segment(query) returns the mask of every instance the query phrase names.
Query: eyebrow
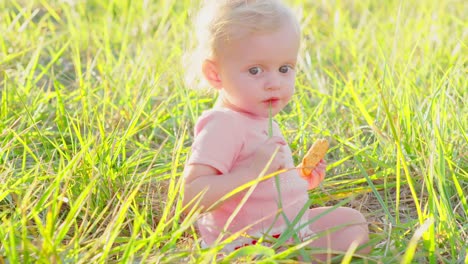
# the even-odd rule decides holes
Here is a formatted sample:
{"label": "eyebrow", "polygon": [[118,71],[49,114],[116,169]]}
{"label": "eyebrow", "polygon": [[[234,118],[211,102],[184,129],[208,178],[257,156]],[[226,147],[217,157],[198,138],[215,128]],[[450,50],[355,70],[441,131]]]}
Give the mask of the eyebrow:
{"label": "eyebrow", "polygon": [[[247,61],[247,64],[255,65],[259,64],[260,65],[270,64],[271,62],[271,61],[267,59],[265,60],[249,59],[249,61]],[[297,62],[297,58],[292,59],[282,60],[282,63],[281,61],[280,65],[287,64],[294,64],[294,66]]]}

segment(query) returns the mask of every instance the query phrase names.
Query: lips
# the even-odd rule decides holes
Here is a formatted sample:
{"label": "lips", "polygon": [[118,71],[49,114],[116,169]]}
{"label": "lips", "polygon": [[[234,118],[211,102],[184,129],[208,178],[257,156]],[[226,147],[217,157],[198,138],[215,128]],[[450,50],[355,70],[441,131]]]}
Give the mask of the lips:
{"label": "lips", "polygon": [[270,98],[269,98],[263,101],[264,103],[273,104],[274,104],[280,101],[281,100],[277,97],[272,97]]}

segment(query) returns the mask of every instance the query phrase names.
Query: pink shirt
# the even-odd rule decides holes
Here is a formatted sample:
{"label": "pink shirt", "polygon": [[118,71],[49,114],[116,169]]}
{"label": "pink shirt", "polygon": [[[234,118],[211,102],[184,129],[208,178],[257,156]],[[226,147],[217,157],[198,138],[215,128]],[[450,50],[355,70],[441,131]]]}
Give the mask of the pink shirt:
{"label": "pink shirt", "polygon": [[[272,235],[280,234],[285,230],[286,224],[281,214],[277,217],[279,199],[281,199],[284,213],[291,223],[308,200],[307,187],[307,182],[300,177],[295,169],[279,175],[281,198],[278,193],[274,177],[259,183],[258,185],[224,233],[222,232],[228,219],[239,204],[244,195],[237,195],[228,200],[214,210],[204,214],[198,222],[198,226],[202,239],[207,245],[211,245],[221,233],[225,237],[249,225],[254,224],[246,233],[252,236],[258,237],[265,233]],[[268,139],[269,119],[250,115],[223,108],[219,108],[204,112],[195,126],[195,138],[188,164],[201,164],[210,166],[218,170],[222,173],[219,177],[229,177],[224,175],[238,166],[245,165],[255,152],[259,145]],[[283,151],[289,158],[287,168],[295,168],[289,146],[285,145]],[[277,123],[273,122],[273,135],[283,137]],[[232,248],[247,241],[243,240],[233,244]]]}

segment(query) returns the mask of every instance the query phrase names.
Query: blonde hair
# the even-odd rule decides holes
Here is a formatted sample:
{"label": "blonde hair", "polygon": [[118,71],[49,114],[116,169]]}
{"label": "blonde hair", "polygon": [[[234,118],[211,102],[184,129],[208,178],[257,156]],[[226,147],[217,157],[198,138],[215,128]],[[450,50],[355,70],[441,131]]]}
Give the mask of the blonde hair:
{"label": "blonde hair", "polygon": [[283,23],[292,23],[297,31],[298,35],[300,30],[299,22],[291,9],[284,5],[281,0],[205,0],[203,5],[195,19],[194,27],[194,31],[196,42],[196,47],[193,52],[188,54],[185,58],[186,62],[186,82],[189,87],[194,88],[207,88],[208,86],[201,76],[201,65],[205,59],[212,58],[217,54],[219,46],[224,42],[236,39],[252,33],[266,33],[273,32],[280,28]]}

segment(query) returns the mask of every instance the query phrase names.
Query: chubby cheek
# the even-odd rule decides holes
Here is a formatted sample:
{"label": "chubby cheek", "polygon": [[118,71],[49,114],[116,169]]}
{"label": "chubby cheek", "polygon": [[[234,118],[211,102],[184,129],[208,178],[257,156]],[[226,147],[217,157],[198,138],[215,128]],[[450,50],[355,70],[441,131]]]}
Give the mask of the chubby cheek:
{"label": "chubby cheek", "polygon": [[294,83],[293,83],[286,89],[285,89],[283,94],[284,98],[288,101],[290,101],[295,91]]}
{"label": "chubby cheek", "polygon": [[293,81],[292,79],[288,85],[288,88],[284,90],[287,90],[285,91],[287,95],[285,96],[289,99],[287,100],[290,100],[295,92],[295,81],[293,78]]}
{"label": "chubby cheek", "polygon": [[260,95],[262,94],[263,90],[261,85],[262,84],[257,81],[253,80],[250,78],[242,78],[241,80],[237,85],[239,92],[250,98],[253,101],[255,101],[255,98],[261,97]]}

